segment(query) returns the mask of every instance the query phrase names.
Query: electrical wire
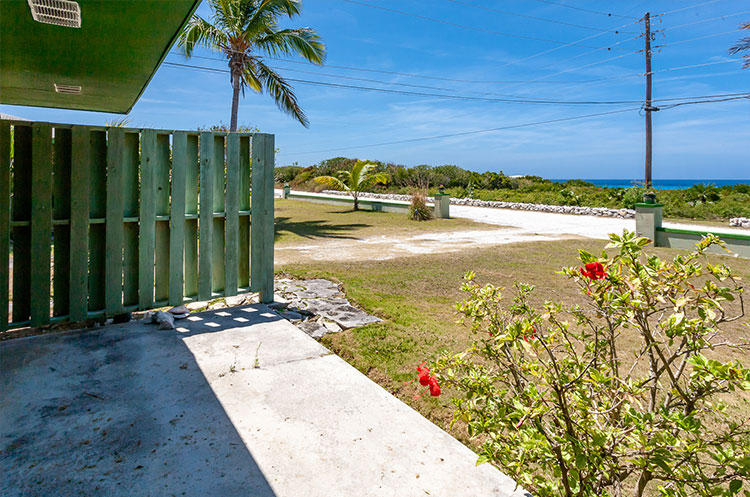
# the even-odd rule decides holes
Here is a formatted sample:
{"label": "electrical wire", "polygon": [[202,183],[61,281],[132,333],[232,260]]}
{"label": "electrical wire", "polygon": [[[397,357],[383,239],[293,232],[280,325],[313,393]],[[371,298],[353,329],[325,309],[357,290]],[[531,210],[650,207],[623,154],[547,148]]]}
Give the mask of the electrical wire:
{"label": "electrical wire", "polygon": [[464,25],[441,19],[389,8],[355,0],[340,0],[345,2],[358,5],[380,10],[425,20],[459,28],[495,35],[550,43],[569,46],[572,45],[587,48],[599,48],[586,45],[582,45],[575,42],[572,44],[560,41],[536,37],[490,30],[473,26]]}
{"label": "electrical wire", "polygon": [[[551,23],[583,29],[598,31],[604,33],[613,32],[613,30],[604,29],[580,24],[576,24],[554,19],[540,17],[527,15],[503,10],[492,8],[477,4],[460,0],[444,0],[446,1],[472,8],[489,12],[529,19]],[[614,31],[615,34],[626,33],[621,31]]]}
{"label": "electrical wire", "polygon": [[[335,88],[403,95],[439,98],[443,99],[477,101],[497,103],[532,104],[555,105],[618,105],[640,103],[641,100],[593,101],[580,101],[510,98],[499,98],[475,97],[464,95],[450,95],[422,92],[418,92],[369,87],[334,83],[328,82],[287,78],[288,81],[303,84]],[[169,66],[201,70],[219,73],[228,74],[229,70],[168,62],[163,63]],[[747,95],[745,94],[734,93],[720,95],[677,97],[658,99],[652,101],[666,101],[713,97],[726,96]]]}
{"label": "electrical wire", "polygon": [[703,19],[687,23],[674,26],[671,26],[654,31],[656,32],[663,32],[694,25],[719,20],[724,20],[729,17],[733,17],[750,13],[750,9],[745,11],[743,11],[725,15],[715,17],[707,19]]}
{"label": "electrical wire", "polygon": [[281,153],[278,155],[299,155],[358,149],[400,144],[455,137],[494,132],[555,123],[571,121],[614,114],[641,110],[637,107],[583,115],[575,116],[564,118],[541,121],[505,126],[493,128],[456,133],[447,134],[401,140],[364,145],[301,152],[287,153]]}
{"label": "electrical wire", "polygon": [[638,19],[635,17],[629,16],[610,13],[598,11],[591,10],[566,4],[561,3],[548,0],[534,0],[541,3],[554,5],[588,13],[600,15],[610,17],[614,17],[630,19]]}
{"label": "electrical wire", "polygon": [[741,100],[745,99],[746,100],[750,99],[750,94],[743,96],[739,96],[717,99],[704,100],[694,101],[682,102],[660,106],[658,110],[666,110],[682,106],[689,105],[701,104],[706,103],[712,103],[732,101]]}
{"label": "electrical wire", "polygon": [[703,6],[711,4],[716,3],[723,0],[712,0],[705,2],[686,7],[681,8],[651,16],[652,18],[657,17],[668,15]]}

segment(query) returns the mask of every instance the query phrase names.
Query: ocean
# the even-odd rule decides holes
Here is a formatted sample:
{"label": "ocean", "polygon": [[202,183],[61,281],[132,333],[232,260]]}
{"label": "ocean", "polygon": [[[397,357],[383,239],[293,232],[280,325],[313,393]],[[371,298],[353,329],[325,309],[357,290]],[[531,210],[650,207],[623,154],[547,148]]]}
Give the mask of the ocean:
{"label": "ocean", "polygon": [[[742,184],[750,184],[750,180],[726,180],[712,179],[708,180],[700,179],[653,179],[653,187],[656,189],[668,190],[689,188],[694,185],[699,184],[719,186]],[[584,181],[590,182],[597,186],[611,188],[628,188],[635,185],[642,185],[644,180],[626,179],[584,179]],[[562,179],[554,179],[555,182],[563,182],[568,180]]]}

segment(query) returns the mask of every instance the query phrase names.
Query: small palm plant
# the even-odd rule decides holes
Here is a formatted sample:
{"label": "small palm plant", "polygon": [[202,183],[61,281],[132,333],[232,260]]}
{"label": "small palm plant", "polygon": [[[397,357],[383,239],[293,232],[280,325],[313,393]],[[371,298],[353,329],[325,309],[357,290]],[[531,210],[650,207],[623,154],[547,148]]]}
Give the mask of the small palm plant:
{"label": "small palm plant", "polygon": [[272,96],[279,108],[307,127],[309,122],[299,104],[290,84],[271,67],[266,64],[265,58],[298,55],[310,62],[319,65],[323,63],[325,56],[325,46],[316,31],[310,28],[280,28],[279,19],[283,17],[293,18],[301,13],[301,0],[208,0],[213,14],[210,22],[195,14],[188,23],[179,37],[178,45],[182,47],[187,58],[191,57],[196,45],[201,45],[209,49],[223,53],[229,65],[233,91],[230,126],[230,131],[236,132],[239,97],[240,91],[244,92],[247,87],[258,93],[264,90]]}
{"label": "small palm plant", "polygon": [[348,192],[354,198],[354,211],[359,209],[358,199],[361,192],[379,183],[386,183],[390,180],[390,176],[386,173],[372,171],[376,164],[370,162],[359,160],[355,164],[350,171],[338,171],[338,178],[333,176],[319,176],[314,178],[314,181],[324,184],[334,189]]}

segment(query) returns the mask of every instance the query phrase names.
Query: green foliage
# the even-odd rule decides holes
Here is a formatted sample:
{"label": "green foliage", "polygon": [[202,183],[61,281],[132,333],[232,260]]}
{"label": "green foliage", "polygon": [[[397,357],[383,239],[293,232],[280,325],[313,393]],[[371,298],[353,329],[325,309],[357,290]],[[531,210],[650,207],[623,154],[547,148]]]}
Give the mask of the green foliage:
{"label": "green foliage", "polygon": [[367,189],[379,183],[386,184],[390,179],[389,174],[375,171],[376,164],[365,161],[358,161],[348,170],[339,170],[337,177],[331,176],[316,176],[313,180],[337,190],[348,191],[354,199],[354,210],[358,210],[359,206],[358,202],[359,194]]}
{"label": "green foliage", "polygon": [[420,191],[415,191],[412,195],[408,214],[410,219],[417,221],[425,221],[432,218],[432,210],[428,207],[425,193]]}
{"label": "green foliage", "polygon": [[[561,272],[588,300],[584,307],[548,302],[539,310],[529,302],[534,288],[517,282],[512,303],[503,305],[501,288],[492,285],[478,286],[473,273],[468,273],[462,288],[468,296],[457,308],[481,336],[466,353],[441,356],[433,369],[442,384],[455,390],[455,420],[465,422],[470,436],[482,441],[479,461],[496,463],[536,496],[599,496],[644,495],[679,496],[737,496],[750,476],[750,429],[747,420],[734,420],[723,401],[738,390],[750,390],[750,370],[721,354],[729,348],[747,353],[749,344],[733,344],[722,333],[722,325],[744,316],[743,287],[727,266],[700,263],[707,248],[723,244],[712,235],[700,242],[694,252],[665,261],[641,252],[649,241],[626,231],[622,236],[610,235],[610,246],[619,252],[613,256],[580,251],[581,267],[568,267]],[[636,344],[636,354],[624,354]]]}

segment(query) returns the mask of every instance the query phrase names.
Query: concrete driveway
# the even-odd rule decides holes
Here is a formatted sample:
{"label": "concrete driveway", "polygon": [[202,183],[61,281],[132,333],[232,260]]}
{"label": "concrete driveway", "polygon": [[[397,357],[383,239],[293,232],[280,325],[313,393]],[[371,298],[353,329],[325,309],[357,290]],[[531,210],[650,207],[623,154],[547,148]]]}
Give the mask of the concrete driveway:
{"label": "concrete driveway", "polygon": [[0,480],[0,496],[255,496],[259,497],[414,496],[460,497],[525,495],[511,479],[489,465],[475,466],[477,455],[296,328],[261,305],[192,314],[177,330],[156,330],[156,326],[136,322],[86,331],[18,339],[0,343],[0,462],[4,476]]}

